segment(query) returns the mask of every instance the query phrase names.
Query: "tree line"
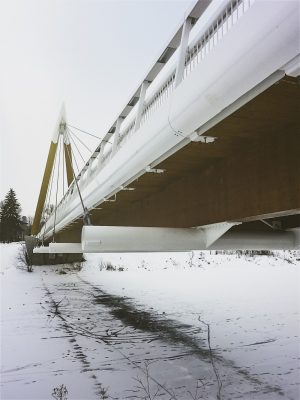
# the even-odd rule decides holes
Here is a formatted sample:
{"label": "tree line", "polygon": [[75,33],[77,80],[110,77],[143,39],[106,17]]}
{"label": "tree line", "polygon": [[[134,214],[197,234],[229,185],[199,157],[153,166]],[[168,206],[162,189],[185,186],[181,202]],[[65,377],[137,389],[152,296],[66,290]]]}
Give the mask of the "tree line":
{"label": "tree line", "polygon": [[0,202],[0,241],[9,243],[10,242],[19,241],[24,239],[24,235],[30,235],[31,227],[31,217],[27,218],[26,216],[21,216],[21,207],[16,195],[15,191],[11,188],[6,195],[3,201]]}

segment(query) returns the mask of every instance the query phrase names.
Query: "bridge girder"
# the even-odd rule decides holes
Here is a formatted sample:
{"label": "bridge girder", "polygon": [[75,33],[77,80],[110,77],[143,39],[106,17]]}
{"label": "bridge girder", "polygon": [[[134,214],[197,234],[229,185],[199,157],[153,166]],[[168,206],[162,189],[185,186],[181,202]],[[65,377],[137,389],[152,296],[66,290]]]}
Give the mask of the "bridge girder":
{"label": "bridge girder", "polygon": [[[159,174],[147,173],[131,184],[135,191],[122,191],[118,193],[115,202],[101,203],[101,209],[91,211],[92,223],[96,225],[176,227],[198,226],[227,221],[253,221],[266,218],[294,215],[294,221],[300,216],[300,159],[299,155],[300,141],[298,105],[300,101],[300,87],[296,79],[286,77],[252,100],[230,116],[209,130],[207,134],[218,139],[212,144],[191,143],[158,165],[165,173]],[[77,223],[57,234],[57,242],[80,242],[82,222]]]}

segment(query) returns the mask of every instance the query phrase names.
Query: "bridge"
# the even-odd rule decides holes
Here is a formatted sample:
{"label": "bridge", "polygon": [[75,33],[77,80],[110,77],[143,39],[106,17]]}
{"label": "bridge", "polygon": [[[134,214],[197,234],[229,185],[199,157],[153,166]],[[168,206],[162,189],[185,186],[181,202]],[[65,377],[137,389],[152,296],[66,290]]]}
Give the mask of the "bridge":
{"label": "bridge", "polygon": [[[73,145],[65,110],[61,111],[51,143],[31,233],[42,245],[33,251],[42,253],[64,253],[138,251],[178,251],[202,249],[265,249],[269,248],[294,249],[300,246],[300,36],[299,25],[300,5],[297,1],[228,0],[199,0],[186,12],[183,24],[179,26],[128,101],[79,172],[75,174]],[[68,188],[47,219],[43,218],[47,205],[54,162],[59,148],[64,152],[64,166]]]}

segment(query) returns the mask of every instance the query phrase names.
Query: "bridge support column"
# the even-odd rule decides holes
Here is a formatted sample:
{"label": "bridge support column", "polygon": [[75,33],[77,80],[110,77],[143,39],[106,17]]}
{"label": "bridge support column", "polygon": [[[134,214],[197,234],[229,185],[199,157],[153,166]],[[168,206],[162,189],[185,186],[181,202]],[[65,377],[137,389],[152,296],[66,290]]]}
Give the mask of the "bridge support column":
{"label": "bridge support column", "polygon": [[64,135],[64,145],[66,168],[68,186],[70,185],[73,179],[72,155],[71,154],[71,145],[69,141],[64,134],[65,134],[66,130],[66,121],[64,105],[61,110],[59,119],[55,130],[52,139],[49,150],[40,191],[35,213],[31,231],[32,235],[37,235],[40,229],[40,224],[47,193],[48,188],[50,179],[53,169],[60,135]]}
{"label": "bridge support column", "polygon": [[73,173],[72,156],[72,152],[71,145],[69,141],[65,135],[64,140],[64,145],[65,161],[66,169],[67,181],[68,187],[69,187],[73,180]]}
{"label": "bridge support column", "polygon": [[39,227],[44,206],[49,182],[53,167],[57,148],[58,141],[53,140],[50,145],[48,156],[45,168],[41,187],[37,204],[31,231],[32,235],[36,235],[39,231],[41,227]]}

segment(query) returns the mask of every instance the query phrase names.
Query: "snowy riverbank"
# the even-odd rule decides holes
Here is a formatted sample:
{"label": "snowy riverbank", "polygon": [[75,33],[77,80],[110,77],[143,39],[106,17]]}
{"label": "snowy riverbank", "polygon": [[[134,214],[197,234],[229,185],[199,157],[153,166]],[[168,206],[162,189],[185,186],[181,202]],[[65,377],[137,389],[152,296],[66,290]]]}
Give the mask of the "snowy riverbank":
{"label": "snowy riverbank", "polygon": [[[198,398],[216,399],[219,388],[208,350],[206,322],[210,325],[212,350],[222,383],[221,399],[299,399],[299,259],[300,253],[279,253],[273,257],[261,256],[212,255],[208,253],[121,255],[87,255],[80,272],[66,266],[54,267],[35,267],[32,274],[17,267],[17,254],[19,245],[1,245],[1,391],[3,399],[50,399],[53,388],[64,383],[69,390],[68,399],[98,399],[102,387],[109,387],[108,393],[115,398],[146,398],[136,379],[145,382],[145,360],[151,363],[149,367],[152,394],[159,389],[161,399],[176,398],[180,400],[193,399],[199,378]],[[55,304],[61,301],[59,314],[55,316]]]}

